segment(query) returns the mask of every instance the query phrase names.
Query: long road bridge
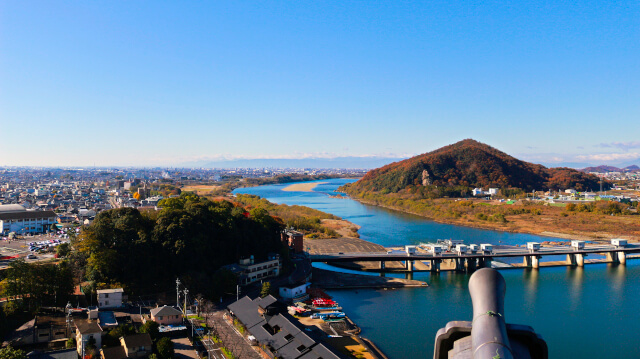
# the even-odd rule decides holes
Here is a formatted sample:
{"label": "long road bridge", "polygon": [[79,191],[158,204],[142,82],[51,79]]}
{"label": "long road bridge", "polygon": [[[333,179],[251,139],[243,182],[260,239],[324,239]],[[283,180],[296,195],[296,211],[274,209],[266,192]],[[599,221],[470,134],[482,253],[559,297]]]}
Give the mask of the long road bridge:
{"label": "long road bridge", "polygon": [[612,244],[585,245],[583,241],[573,241],[571,246],[540,247],[538,243],[528,243],[527,248],[521,247],[498,248],[486,250],[478,249],[474,251],[464,251],[460,248],[452,248],[452,252],[430,253],[412,253],[399,251],[352,253],[326,253],[310,255],[310,261],[315,262],[335,263],[346,262],[379,262],[378,271],[386,271],[386,262],[395,261],[404,262],[406,272],[421,271],[414,266],[416,262],[429,263],[429,270],[433,272],[439,272],[441,265],[444,261],[451,263],[454,270],[461,271],[472,271],[477,268],[490,267],[493,259],[505,258],[522,257],[524,267],[539,268],[541,258],[545,256],[566,256],[566,265],[583,267],[585,263],[585,258],[589,255],[602,255],[606,257],[606,261],[625,265],[628,254],[640,253],[640,244],[628,244],[623,240],[612,240]]}

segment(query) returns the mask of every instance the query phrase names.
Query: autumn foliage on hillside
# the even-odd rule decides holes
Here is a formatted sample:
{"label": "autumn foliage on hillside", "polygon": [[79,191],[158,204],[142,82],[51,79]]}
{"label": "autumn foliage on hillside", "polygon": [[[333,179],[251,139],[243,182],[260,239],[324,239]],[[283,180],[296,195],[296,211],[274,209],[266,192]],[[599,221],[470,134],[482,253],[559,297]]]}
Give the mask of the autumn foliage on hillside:
{"label": "autumn foliage on hillside", "polygon": [[547,168],[541,165],[521,161],[494,148],[471,139],[467,139],[451,145],[370,171],[359,181],[344,187],[345,191],[351,194],[367,192],[396,193],[405,190],[420,194],[424,197],[462,197],[470,195],[470,189],[477,187],[487,189],[491,187],[503,189],[520,189],[526,191],[551,189],[556,190],[571,188],[581,191],[599,189],[599,179],[595,176],[567,168]]}

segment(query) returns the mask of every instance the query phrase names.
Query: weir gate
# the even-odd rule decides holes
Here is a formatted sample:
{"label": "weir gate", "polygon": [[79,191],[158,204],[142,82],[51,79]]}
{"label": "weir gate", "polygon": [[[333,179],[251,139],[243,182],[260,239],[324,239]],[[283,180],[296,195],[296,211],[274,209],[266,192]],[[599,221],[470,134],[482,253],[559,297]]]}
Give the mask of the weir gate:
{"label": "weir gate", "polygon": [[[565,256],[563,261],[554,261],[554,265],[562,265],[583,267],[586,262],[586,257],[590,255],[604,256],[604,259],[598,262],[617,263],[624,266],[630,254],[640,253],[640,244],[628,244],[626,240],[613,239],[611,245],[603,244],[585,245],[584,241],[572,241],[571,246],[561,246],[541,247],[539,243],[529,242],[526,247],[493,248],[489,245],[477,246],[471,244],[471,251],[468,246],[460,245],[447,251],[438,252],[434,250],[430,253],[422,253],[411,251],[407,248],[406,252],[390,250],[386,252],[354,253],[326,253],[309,255],[311,262],[337,263],[360,262],[378,262],[377,266],[365,270],[383,272],[390,272],[395,271],[406,272],[425,271],[438,272],[442,270],[452,270],[466,272],[471,272],[481,268],[491,268],[493,259],[521,257],[523,264],[516,267],[539,268],[543,257],[548,256]],[[387,268],[387,262],[403,262],[405,267],[401,270]],[[505,265],[510,268],[517,266]],[[493,267],[502,267],[500,264]]]}

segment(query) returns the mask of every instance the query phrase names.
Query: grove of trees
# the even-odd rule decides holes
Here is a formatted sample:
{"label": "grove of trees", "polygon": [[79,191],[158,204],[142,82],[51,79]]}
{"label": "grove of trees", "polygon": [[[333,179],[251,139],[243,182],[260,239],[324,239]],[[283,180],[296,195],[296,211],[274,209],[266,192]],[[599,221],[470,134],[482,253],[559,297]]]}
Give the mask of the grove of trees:
{"label": "grove of trees", "polygon": [[[279,253],[281,248],[280,233],[284,226],[261,208],[246,209],[227,201],[212,201],[190,193],[183,193],[180,197],[165,199],[160,204],[162,211],[142,211],[131,208],[120,208],[99,213],[93,223],[82,231],[82,235],[74,244],[80,255],[79,266],[84,265],[86,279],[94,281],[100,286],[124,286],[129,294],[156,293],[172,287],[178,275],[192,290],[212,297],[220,295],[211,283],[216,280],[216,272],[221,266],[254,254],[257,261],[265,259],[270,252]],[[224,273],[217,275],[225,277]]]}

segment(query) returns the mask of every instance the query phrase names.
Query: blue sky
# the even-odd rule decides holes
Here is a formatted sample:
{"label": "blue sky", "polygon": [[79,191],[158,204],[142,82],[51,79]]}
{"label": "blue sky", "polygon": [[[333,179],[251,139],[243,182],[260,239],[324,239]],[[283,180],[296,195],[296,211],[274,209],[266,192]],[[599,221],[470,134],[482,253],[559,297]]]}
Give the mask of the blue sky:
{"label": "blue sky", "polygon": [[482,141],[517,157],[540,163],[640,163],[640,2],[634,2],[472,1],[411,2],[407,1],[197,1],[189,2],[133,1],[10,1],[0,1],[0,165],[168,165],[219,158],[289,158],[351,156],[406,156],[426,152],[469,137]]}

